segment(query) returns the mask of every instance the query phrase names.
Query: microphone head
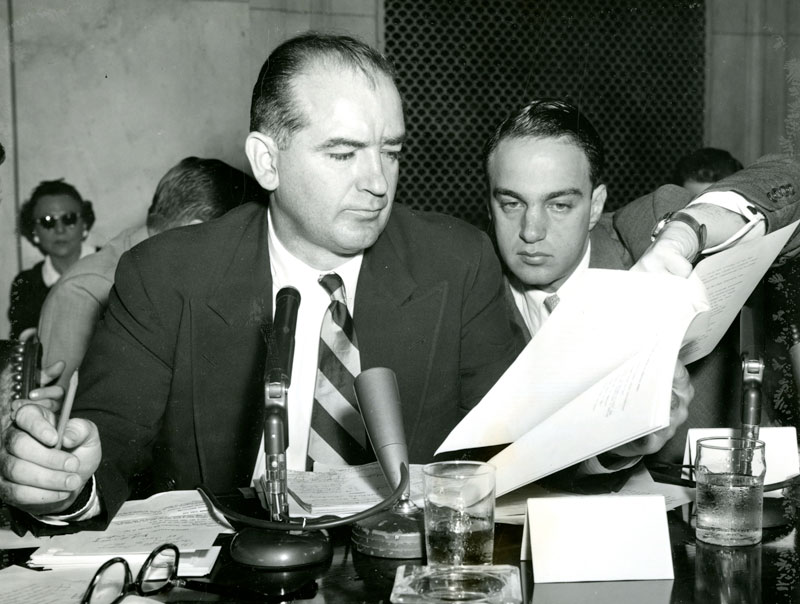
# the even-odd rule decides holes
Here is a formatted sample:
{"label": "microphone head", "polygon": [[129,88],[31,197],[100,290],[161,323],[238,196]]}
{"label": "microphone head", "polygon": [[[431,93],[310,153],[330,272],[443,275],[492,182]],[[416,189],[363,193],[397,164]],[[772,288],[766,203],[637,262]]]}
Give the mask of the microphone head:
{"label": "microphone head", "polygon": [[371,444],[388,483],[395,489],[401,480],[400,464],[408,465],[408,453],[402,418],[400,397],[395,373],[389,368],[375,367],[361,372],[355,379],[355,392],[357,401]]}
{"label": "microphone head", "polygon": [[276,297],[273,320],[267,333],[267,350],[266,381],[275,381],[284,378],[287,386],[291,383],[292,370],[295,342],[295,336],[297,317],[301,299],[299,291],[292,287],[288,286],[279,290]]}

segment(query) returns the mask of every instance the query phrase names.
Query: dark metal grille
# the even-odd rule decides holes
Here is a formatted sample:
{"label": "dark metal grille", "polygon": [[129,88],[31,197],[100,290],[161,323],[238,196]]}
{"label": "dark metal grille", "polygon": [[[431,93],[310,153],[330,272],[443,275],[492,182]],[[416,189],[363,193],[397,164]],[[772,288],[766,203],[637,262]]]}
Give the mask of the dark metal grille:
{"label": "dark metal grille", "polygon": [[703,144],[705,2],[641,0],[386,0],[386,50],[399,70],[399,85],[405,101],[409,139],[402,163],[398,200],[413,207],[450,213],[479,226],[485,226],[485,185],[480,155],[483,142],[497,123],[517,107],[535,97],[564,97],[582,106],[604,138],[607,153],[609,198],[606,209],[614,209],[666,182],[677,158]]}

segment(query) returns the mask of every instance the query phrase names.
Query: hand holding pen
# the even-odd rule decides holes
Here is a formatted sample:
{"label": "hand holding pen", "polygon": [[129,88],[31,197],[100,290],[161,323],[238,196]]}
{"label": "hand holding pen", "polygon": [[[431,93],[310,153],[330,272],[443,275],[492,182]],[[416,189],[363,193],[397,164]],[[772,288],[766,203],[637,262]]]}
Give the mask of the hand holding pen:
{"label": "hand holding pen", "polygon": [[4,429],[0,437],[0,499],[14,506],[34,514],[53,514],[67,509],[80,493],[84,485],[98,468],[102,454],[99,436],[96,426],[88,420],[69,417],[77,386],[77,377],[72,377],[70,393],[64,402],[60,421],[56,423],[56,413],[46,406],[25,401],[17,408],[14,422]]}

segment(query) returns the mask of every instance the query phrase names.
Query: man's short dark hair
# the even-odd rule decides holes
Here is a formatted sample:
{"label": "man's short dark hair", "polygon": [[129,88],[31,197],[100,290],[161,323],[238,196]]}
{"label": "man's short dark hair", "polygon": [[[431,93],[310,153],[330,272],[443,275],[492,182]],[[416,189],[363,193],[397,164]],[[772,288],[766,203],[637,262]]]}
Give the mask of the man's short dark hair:
{"label": "man's short dark hair", "polygon": [[234,207],[248,201],[264,202],[267,198],[266,193],[252,177],[220,160],[199,158],[191,156],[183,159],[162,177],[155,192],[147,217],[147,227],[153,233],[184,225],[193,220],[207,221],[220,216]]}
{"label": "man's short dark hair", "polygon": [[713,183],[743,169],[743,165],[727,151],[718,148],[706,147],[697,150],[680,158],[674,169],[671,182],[682,187],[687,181],[703,183]]}
{"label": "man's short dark hair", "polygon": [[605,166],[604,146],[599,134],[583,111],[578,107],[566,101],[557,99],[537,99],[527,104],[503,121],[496,129],[484,146],[483,154],[484,166],[488,166],[488,160],[501,141],[508,138],[555,138],[568,137],[583,150],[587,157],[590,168],[590,177],[593,187],[603,183]]}
{"label": "man's short dark hair", "polygon": [[284,148],[293,134],[305,126],[307,119],[298,106],[293,93],[293,78],[307,71],[313,63],[327,62],[333,66],[345,66],[361,72],[373,83],[377,74],[383,74],[395,82],[395,71],[390,61],[379,52],[368,45],[351,37],[317,32],[307,32],[283,42],[272,52],[263,65],[253,90],[250,117],[250,130],[264,133],[274,138],[280,148]]}
{"label": "man's short dark hair", "polygon": [[34,189],[29,199],[24,202],[20,208],[19,231],[31,244],[37,245],[34,241],[34,230],[35,224],[34,213],[36,205],[39,199],[45,196],[51,196],[64,195],[72,198],[80,204],[81,208],[80,213],[87,230],[93,226],[95,219],[92,203],[88,200],[84,200],[75,187],[61,179],[41,182]]}

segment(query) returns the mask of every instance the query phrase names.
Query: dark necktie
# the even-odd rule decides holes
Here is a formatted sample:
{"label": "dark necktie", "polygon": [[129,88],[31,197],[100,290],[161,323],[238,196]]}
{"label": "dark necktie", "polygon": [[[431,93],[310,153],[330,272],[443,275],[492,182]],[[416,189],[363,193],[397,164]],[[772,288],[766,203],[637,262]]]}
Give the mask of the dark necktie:
{"label": "dark necktie", "polygon": [[374,457],[369,450],[364,425],[355,400],[354,379],[360,372],[360,359],[352,319],[347,308],[344,284],[336,273],[330,273],[318,279],[321,285],[331,297],[331,302],[323,319],[320,336],[317,378],[313,406],[306,468],[311,470],[315,461],[330,465],[358,465],[372,461]]}
{"label": "dark necktie", "polygon": [[549,314],[552,314],[558,304],[560,300],[557,294],[554,293],[544,299],[544,304]]}

